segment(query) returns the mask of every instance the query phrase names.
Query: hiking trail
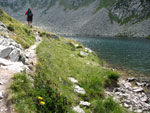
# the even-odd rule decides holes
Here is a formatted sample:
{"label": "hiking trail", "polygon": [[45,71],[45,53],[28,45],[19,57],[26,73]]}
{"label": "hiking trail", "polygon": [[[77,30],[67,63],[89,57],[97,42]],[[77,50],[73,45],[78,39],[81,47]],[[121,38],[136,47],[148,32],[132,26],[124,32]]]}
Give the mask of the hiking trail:
{"label": "hiking trail", "polygon": [[[11,70],[10,68],[5,68],[5,66],[1,66],[1,62],[0,64],[0,113],[13,113],[14,111],[14,109],[12,109],[7,100],[9,95],[9,90],[12,80],[13,77],[15,73],[18,73],[18,70],[13,70],[15,69]],[[27,58],[27,62],[26,66],[30,69],[27,70],[27,73],[31,73],[35,71],[35,66],[37,63],[36,51],[36,47],[41,43],[42,39],[39,35],[40,34],[36,31],[35,30],[36,41],[34,45],[33,45],[29,48],[25,50],[25,54],[28,59]],[[30,71],[31,65],[33,69],[31,69]]]}

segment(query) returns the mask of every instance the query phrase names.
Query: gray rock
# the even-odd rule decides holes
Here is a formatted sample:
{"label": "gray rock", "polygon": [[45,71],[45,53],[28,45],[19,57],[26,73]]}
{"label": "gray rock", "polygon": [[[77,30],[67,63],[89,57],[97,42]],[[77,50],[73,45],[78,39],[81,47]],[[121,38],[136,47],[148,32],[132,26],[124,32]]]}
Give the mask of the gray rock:
{"label": "gray rock", "polygon": [[0,57],[3,58],[7,58],[11,52],[12,50],[12,48],[11,47],[7,47],[3,46],[0,45]]}
{"label": "gray rock", "polygon": [[83,109],[81,108],[79,107],[81,106],[75,106],[77,107],[73,107],[73,111],[75,111],[77,113],[85,113]]}
{"label": "gray rock", "polygon": [[4,32],[8,31],[6,25],[4,24],[0,21],[0,31],[6,31]]}
{"label": "gray rock", "polygon": [[15,48],[9,55],[11,61],[16,62],[19,60],[19,50],[18,52]]}
{"label": "gray rock", "polygon": [[74,92],[81,94],[85,94],[86,93],[84,89],[81,87],[77,85],[75,85],[74,90]]}

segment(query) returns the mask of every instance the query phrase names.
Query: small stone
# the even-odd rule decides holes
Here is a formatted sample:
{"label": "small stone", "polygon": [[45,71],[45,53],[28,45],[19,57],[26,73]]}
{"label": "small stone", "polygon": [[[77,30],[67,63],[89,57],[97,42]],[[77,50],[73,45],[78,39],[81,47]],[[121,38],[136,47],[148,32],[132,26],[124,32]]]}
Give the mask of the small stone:
{"label": "small stone", "polygon": [[135,87],[134,86],[133,91],[137,93],[142,92],[144,91],[142,87]]}
{"label": "small stone", "polygon": [[124,106],[127,108],[131,107],[126,103],[124,103]]}
{"label": "small stone", "polygon": [[79,56],[84,57],[88,56],[89,54],[85,52],[81,51],[80,50]]}
{"label": "small stone", "polygon": [[1,90],[0,95],[0,99],[3,99],[4,98],[3,93]]}
{"label": "small stone", "polygon": [[83,109],[78,106],[74,107],[73,106],[73,111],[74,111],[78,113],[85,113]]}
{"label": "small stone", "polygon": [[136,110],[133,111],[137,113],[142,113],[144,111],[140,109]]}
{"label": "small stone", "polygon": [[135,84],[139,86],[145,86],[145,83],[141,83],[137,82]]}
{"label": "small stone", "polygon": [[142,102],[146,102],[148,98],[146,97],[148,96],[143,96],[145,97],[141,97],[140,99]]}
{"label": "small stone", "polygon": [[73,57],[76,55],[72,54],[69,56]]}
{"label": "small stone", "polygon": [[89,53],[90,53],[94,52],[89,48],[85,48],[85,51]]}
{"label": "small stone", "polygon": [[3,82],[0,82],[0,85],[3,85]]}
{"label": "small stone", "polygon": [[75,78],[71,77],[67,78],[73,83],[78,83],[78,82]]}
{"label": "small stone", "polygon": [[74,92],[81,94],[85,94],[86,93],[84,89],[77,85],[75,85],[74,89],[75,87]]}
{"label": "small stone", "polygon": [[90,105],[90,103],[85,101],[80,101],[80,105],[89,107]]}
{"label": "small stone", "polygon": [[130,82],[137,80],[133,77],[132,78],[128,78],[127,81]]}

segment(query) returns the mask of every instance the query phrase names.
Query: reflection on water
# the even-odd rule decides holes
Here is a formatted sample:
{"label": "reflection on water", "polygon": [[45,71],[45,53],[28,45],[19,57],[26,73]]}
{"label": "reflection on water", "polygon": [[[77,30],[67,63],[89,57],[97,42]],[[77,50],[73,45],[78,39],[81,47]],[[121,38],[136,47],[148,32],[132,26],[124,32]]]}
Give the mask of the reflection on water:
{"label": "reflection on water", "polygon": [[107,62],[113,66],[118,67],[123,69],[132,70],[150,76],[150,40],[140,39],[119,38],[114,38],[94,37],[68,37],[70,38],[80,42],[87,46],[96,52],[97,52],[98,56],[103,59]]}

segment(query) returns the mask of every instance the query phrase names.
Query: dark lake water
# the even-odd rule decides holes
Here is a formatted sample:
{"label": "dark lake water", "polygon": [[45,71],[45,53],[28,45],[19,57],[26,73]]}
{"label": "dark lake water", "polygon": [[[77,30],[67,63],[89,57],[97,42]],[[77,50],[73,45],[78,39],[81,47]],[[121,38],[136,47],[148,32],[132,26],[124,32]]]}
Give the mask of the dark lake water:
{"label": "dark lake water", "polygon": [[92,37],[67,37],[80,42],[84,44],[83,45],[88,47],[95,51],[98,55],[100,59],[104,59],[107,63],[116,68],[118,68],[126,70],[131,70],[145,75],[150,76],[150,40],[142,39],[124,38],[116,38]]}

